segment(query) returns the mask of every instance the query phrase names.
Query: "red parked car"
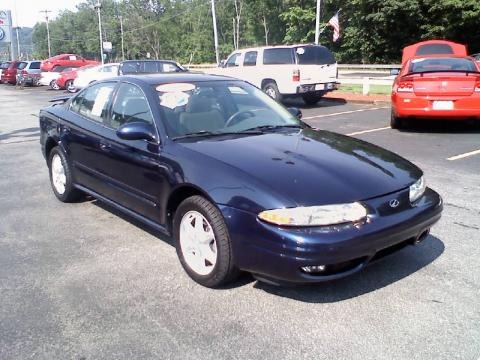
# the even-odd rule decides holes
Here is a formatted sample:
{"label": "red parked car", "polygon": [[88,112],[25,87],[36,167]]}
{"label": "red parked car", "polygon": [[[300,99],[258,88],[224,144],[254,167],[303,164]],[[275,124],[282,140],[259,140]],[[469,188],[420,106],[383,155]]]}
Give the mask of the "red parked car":
{"label": "red parked car", "polygon": [[74,80],[77,76],[77,72],[80,71],[88,69],[93,67],[97,65],[87,65],[80,68],[76,68],[72,69],[69,71],[63,71],[61,72],[59,77],[56,79],[56,83],[59,89],[67,89],[72,88],[73,90],[73,82]]}
{"label": "red parked car", "polygon": [[85,59],[79,55],[73,54],[60,54],[45,60],[41,64],[41,70],[44,71],[60,70],[63,68],[70,67],[74,68],[81,67],[87,65],[97,65],[100,63],[94,60],[89,60]]}
{"label": "red parked car", "polygon": [[429,40],[420,42],[407,46],[403,49],[402,60],[402,65],[407,61],[412,58],[417,56],[438,55],[448,55],[467,56],[467,49],[465,45],[446,40]]}
{"label": "red parked car", "polygon": [[13,61],[11,62],[10,62],[7,68],[3,69],[1,76],[1,82],[4,83],[9,83],[15,85],[16,83],[17,68],[23,63],[20,61]]}
{"label": "red parked car", "polygon": [[457,119],[480,119],[480,65],[472,57],[449,55],[427,55],[412,57],[404,63],[394,82],[392,90],[391,128],[402,128],[404,118],[434,118]]}

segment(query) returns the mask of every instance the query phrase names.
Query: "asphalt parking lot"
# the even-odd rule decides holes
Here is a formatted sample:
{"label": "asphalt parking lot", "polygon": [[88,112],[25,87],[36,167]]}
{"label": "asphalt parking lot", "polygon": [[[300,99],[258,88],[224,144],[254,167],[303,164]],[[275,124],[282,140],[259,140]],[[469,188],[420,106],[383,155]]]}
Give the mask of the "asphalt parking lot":
{"label": "asphalt parking lot", "polygon": [[[0,85],[0,321],[0,359],[131,359],[135,358],[196,359],[480,359],[480,127],[462,123],[444,122],[413,124],[407,132],[389,129],[389,104],[350,104],[322,100],[316,107],[302,108],[305,120],[312,126],[354,136],[399,153],[424,169],[428,184],[444,197],[444,215],[426,240],[416,247],[409,247],[370,266],[354,276],[335,282],[311,286],[277,287],[257,282],[247,274],[227,289],[213,290],[201,287],[188,278],[179,263],[171,240],[93,200],[72,204],[59,203],[51,192],[47,170],[39,147],[38,110],[52,98],[63,93],[39,88],[16,89],[12,86]],[[285,105],[302,105],[294,100]]]}

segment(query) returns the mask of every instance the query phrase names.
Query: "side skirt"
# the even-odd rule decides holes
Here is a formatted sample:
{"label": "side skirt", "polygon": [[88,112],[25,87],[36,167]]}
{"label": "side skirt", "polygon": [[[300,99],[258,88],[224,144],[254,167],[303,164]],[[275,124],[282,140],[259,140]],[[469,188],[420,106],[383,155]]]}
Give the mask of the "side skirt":
{"label": "side skirt", "polygon": [[81,185],[75,184],[76,188],[97,199],[120,211],[133,218],[141,222],[157,231],[158,231],[168,236],[171,236],[170,232],[164,226],[160,225],[153,221],[119,204]]}

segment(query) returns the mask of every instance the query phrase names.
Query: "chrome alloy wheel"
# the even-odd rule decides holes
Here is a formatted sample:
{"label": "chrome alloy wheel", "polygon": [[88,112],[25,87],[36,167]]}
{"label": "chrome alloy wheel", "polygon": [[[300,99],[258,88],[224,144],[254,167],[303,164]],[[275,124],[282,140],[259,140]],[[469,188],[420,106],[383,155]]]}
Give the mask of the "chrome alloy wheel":
{"label": "chrome alloy wheel", "polygon": [[62,195],[65,191],[66,185],[66,176],[64,167],[61,158],[57,153],[52,158],[51,164],[51,168],[52,182],[54,187],[58,194]]}
{"label": "chrome alloy wheel", "polygon": [[199,275],[209,275],[213,270],[217,261],[217,249],[215,236],[212,228],[208,221],[200,212],[194,211],[188,211],[183,217],[180,224],[179,240],[183,257],[186,263],[193,271]]}

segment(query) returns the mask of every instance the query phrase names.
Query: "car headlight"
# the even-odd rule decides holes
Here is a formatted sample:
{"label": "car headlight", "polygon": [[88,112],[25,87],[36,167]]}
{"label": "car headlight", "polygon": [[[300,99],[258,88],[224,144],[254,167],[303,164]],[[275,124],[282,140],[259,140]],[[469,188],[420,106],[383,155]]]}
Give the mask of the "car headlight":
{"label": "car headlight", "polygon": [[424,176],[422,176],[419,180],[409,187],[409,196],[410,202],[414,202],[422,196],[425,191],[426,187],[426,182],[424,178]]}
{"label": "car headlight", "polygon": [[353,203],[318,206],[289,208],[267,210],[259,213],[258,217],[263,221],[277,225],[286,226],[324,226],[356,222],[366,218],[367,214],[366,208],[358,202]]}

